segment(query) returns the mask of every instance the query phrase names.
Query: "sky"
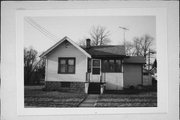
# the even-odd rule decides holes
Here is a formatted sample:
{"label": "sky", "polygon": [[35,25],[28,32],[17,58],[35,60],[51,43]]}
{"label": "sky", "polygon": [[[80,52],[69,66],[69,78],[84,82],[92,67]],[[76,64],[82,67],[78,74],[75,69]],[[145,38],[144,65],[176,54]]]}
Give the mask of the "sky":
{"label": "sky", "polygon": [[[147,34],[151,36],[156,40],[156,24],[155,17],[153,16],[62,16],[60,17],[31,17],[32,20],[42,27],[55,36],[57,36],[58,40],[53,40],[43,34],[31,24],[25,20],[24,21],[24,46],[27,47],[32,47],[38,51],[40,53],[48,49],[49,48],[65,36],[67,36],[73,41],[78,43],[81,39],[86,38],[90,38],[90,37],[89,33],[93,25],[94,26],[102,26],[106,28],[106,30],[110,31],[110,35],[109,37],[111,41],[109,44],[114,45],[118,45],[122,44],[124,38],[123,34],[123,30],[118,27],[120,26],[125,27],[129,29],[126,33],[126,38],[125,36],[126,41],[132,41],[134,37],[140,37],[144,35],[145,34]],[[155,40],[154,42],[154,47],[155,45]]]}

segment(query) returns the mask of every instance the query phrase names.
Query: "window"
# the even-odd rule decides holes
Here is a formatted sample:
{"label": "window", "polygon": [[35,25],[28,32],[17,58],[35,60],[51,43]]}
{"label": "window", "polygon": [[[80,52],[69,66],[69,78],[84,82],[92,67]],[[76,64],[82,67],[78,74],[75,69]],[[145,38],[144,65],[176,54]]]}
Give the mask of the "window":
{"label": "window", "polygon": [[115,61],[113,60],[109,60],[109,71],[111,72],[115,72]]}
{"label": "window", "polygon": [[148,72],[144,72],[143,75],[149,75],[149,73]]}
{"label": "window", "polygon": [[93,60],[93,67],[99,67],[100,65],[100,60]]}
{"label": "window", "polygon": [[70,86],[70,82],[61,82],[61,87],[65,87],[69,88]]}
{"label": "window", "polygon": [[109,65],[108,60],[102,60],[102,71],[104,71],[109,69]]}
{"label": "window", "polygon": [[122,72],[122,65],[121,60],[115,60],[115,67],[116,65],[115,70],[117,72]]}
{"label": "window", "polygon": [[110,59],[106,60],[102,60],[102,72],[122,72],[122,63],[120,59]]}
{"label": "window", "polygon": [[93,62],[92,74],[98,74],[96,75],[100,74],[100,60],[96,59],[94,59]]}
{"label": "window", "polygon": [[58,73],[69,74],[74,74],[75,72],[75,58],[59,58],[58,63]]}

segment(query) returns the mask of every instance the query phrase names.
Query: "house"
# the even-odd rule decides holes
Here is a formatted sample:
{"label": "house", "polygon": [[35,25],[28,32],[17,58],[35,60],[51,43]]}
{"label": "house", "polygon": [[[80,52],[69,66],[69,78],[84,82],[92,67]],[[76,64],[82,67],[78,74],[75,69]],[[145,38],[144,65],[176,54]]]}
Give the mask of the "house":
{"label": "house", "polygon": [[121,90],[127,87],[141,85],[143,80],[142,76],[143,68],[143,64],[145,64],[145,60],[144,57],[136,56],[126,56],[125,51],[125,47],[121,45],[94,46],[91,46],[90,39],[86,39],[86,47],[81,47],[77,45],[77,44],[67,37],[66,36],[42,54],[39,56],[46,59],[45,76],[45,83],[46,89],[53,90],[64,90],[82,92],[88,93],[92,84],[97,86],[99,91],[103,92],[105,90]]}

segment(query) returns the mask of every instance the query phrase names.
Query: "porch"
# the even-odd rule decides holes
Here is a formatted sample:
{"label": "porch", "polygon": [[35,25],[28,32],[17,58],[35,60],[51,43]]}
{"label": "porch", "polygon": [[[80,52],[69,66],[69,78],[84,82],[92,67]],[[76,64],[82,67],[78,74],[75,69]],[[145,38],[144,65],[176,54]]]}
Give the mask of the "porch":
{"label": "porch", "polygon": [[91,73],[87,72],[86,71],[86,76],[85,89],[85,93],[88,94],[103,94],[104,91],[106,86],[106,78],[105,73],[101,73],[99,82],[92,82],[91,79]]}
{"label": "porch", "polygon": [[110,58],[106,57],[108,58],[97,58],[89,59],[88,57],[88,63],[87,67],[88,67],[86,74],[85,91],[85,93],[94,93],[103,94],[105,89],[112,90],[122,90],[123,88],[123,69],[122,58]]}
{"label": "porch", "polygon": [[86,75],[85,89],[85,93],[90,94],[103,94],[105,90],[122,90],[123,88],[123,73],[109,73],[101,72],[100,76],[98,81],[93,81],[92,78],[92,74],[87,72]]}

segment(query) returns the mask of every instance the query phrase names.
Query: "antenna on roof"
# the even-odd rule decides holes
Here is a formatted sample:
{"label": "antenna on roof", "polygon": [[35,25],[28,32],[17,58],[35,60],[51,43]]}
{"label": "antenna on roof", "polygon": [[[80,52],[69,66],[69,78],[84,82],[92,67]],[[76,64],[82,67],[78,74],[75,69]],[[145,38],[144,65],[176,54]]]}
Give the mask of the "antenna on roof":
{"label": "antenna on roof", "polygon": [[124,42],[124,46],[125,44],[125,39],[126,41],[125,36],[125,32],[130,29],[120,26],[118,27],[123,30]]}
{"label": "antenna on roof", "polygon": [[[129,30],[129,29],[125,27],[119,26],[119,28],[123,30],[124,42],[124,47],[126,47],[125,42],[126,41],[125,34],[126,31]],[[125,49],[125,51],[126,51],[126,50]]]}

